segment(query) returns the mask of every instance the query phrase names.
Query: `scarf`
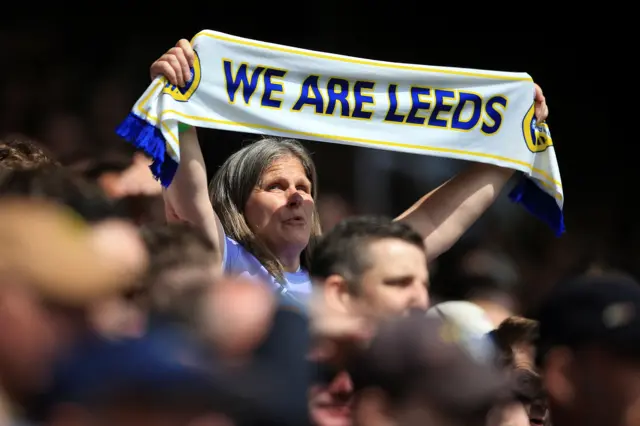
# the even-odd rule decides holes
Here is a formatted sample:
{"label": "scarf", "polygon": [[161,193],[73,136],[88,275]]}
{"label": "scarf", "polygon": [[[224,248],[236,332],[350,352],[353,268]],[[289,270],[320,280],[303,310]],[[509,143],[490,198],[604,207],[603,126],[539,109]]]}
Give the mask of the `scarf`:
{"label": "scarf", "polygon": [[179,126],[186,125],[360,146],[488,163],[522,172],[523,177],[510,194],[510,198],[543,220],[559,235],[564,232],[562,183],[551,136],[546,123],[536,121],[534,107],[534,83],[528,74],[394,63],[363,59],[301,49],[247,39],[212,31],[202,31],[192,39],[195,54],[191,80],[183,87],[172,86],[164,77],[157,77],[135,104],[116,133],[153,157],[152,171],[165,187],[170,184],[179,162]]}

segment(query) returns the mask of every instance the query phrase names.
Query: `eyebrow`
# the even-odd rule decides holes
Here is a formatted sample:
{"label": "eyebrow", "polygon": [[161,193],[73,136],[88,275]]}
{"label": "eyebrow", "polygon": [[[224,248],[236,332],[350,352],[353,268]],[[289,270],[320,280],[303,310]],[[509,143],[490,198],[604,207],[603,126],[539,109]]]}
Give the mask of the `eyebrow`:
{"label": "eyebrow", "polygon": [[414,280],[414,275],[406,274],[408,275],[399,275],[383,279],[383,282],[389,284],[396,284]]}

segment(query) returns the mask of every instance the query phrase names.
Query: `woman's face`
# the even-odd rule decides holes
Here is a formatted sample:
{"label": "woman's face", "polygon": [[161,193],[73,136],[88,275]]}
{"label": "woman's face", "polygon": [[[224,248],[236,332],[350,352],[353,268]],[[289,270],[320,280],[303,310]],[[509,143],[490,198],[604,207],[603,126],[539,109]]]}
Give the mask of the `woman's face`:
{"label": "woman's face", "polygon": [[256,235],[282,260],[287,257],[294,258],[300,254],[308,244],[312,228],[312,218],[314,207],[311,184],[299,159],[293,156],[287,156],[275,160],[264,172],[260,180],[251,194],[245,206],[244,216],[249,226]]}

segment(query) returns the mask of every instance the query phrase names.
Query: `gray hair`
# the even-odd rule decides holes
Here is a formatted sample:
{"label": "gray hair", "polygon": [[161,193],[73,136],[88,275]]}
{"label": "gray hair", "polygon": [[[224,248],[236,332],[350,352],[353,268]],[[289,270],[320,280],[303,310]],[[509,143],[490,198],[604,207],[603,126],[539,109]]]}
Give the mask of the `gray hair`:
{"label": "gray hair", "polygon": [[[317,176],[315,166],[309,154],[299,141],[292,139],[284,139],[272,137],[266,137],[243,148],[229,157],[216,173],[210,184],[209,193],[213,207],[221,222],[226,235],[234,239],[259,260],[269,273],[281,281],[285,278],[282,264],[273,252],[253,232],[246,221],[244,211],[247,202],[252,192],[260,180],[265,170],[277,159],[288,156],[293,156],[300,161],[311,184],[311,195],[316,199],[317,189]],[[319,217],[315,207],[312,216],[311,232],[309,244],[301,254],[301,265],[309,271],[311,261],[310,254],[321,233]]]}

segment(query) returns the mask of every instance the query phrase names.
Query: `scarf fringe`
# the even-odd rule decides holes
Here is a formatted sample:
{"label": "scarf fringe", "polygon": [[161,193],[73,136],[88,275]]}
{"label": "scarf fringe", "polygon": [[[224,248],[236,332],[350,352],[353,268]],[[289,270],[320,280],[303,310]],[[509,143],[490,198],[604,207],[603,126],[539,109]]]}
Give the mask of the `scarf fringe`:
{"label": "scarf fringe", "polygon": [[555,199],[549,194],[544,191],[526,176],[523,176],[519,182],[509,195],[509,197],[512,201],[523,205],[524,208],[551,227],[557,237],[562,235],[566,231],[564,221],[563,212],[557,204]]}
{"label": "scarf fringe", "polygon": [[159,129],[147,121],[130,112],[125,119],[116,130],[117,134],[137,148],[142,150],[153,159],[150,169],[156,179],[158,179],[165,188],[169,186],[177,170],[178,165],[176,161],[167,154],[165,138]]}

